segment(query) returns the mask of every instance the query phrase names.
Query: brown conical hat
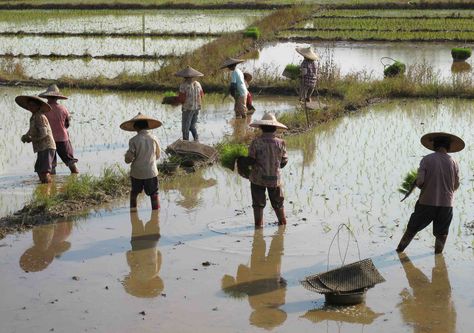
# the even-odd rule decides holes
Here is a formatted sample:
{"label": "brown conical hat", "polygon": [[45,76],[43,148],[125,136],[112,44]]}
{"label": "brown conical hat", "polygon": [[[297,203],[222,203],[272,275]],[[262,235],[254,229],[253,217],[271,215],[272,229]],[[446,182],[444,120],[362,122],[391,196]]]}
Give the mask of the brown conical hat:
{"label": "brown conical hat", "polygon": [[428,133],[422,136],[420,140],[421,144],[428,149],[434,151],[434,143],[435,139],[440,138],[445,138],[449,139],[450,143],[450,149],[447,151],[450,153],[458,152],[464,149],[465,145],[464,141],[460,138],[452,134],[443,132],[431,132],[433,133]]}
{"label": "brown conical hat", "polygon": [[232,65],[237,64],[244,62],[246,61],[242,59],[230,58],[230,57],[225,60],[220,68],[222,69]]}
{"label": "brown conical hat", "polygon": [[315,61],[320,59],[319,55],[315,52],[313,51],[312,47],[298,47],[297,46],[296,51],[304,57],[311,60]]}
{"label": "brown conical hat", "polygon": [[53,85],[48,86],[47,90],[37,96],[44,98],[53,97],[59,99],[67,99],[69,98],[65,96],[60,93],[59,89],[56,84],[51,84]]}
{"label": "brown conical hat", "polygon": [[273,113],[265,113],[262,118],[263,119],[252,122],[249,126],[254,127],[259,127],[263,125],[266,126],[274,126],[278,128],[285,129],[288,127],[278,121]]}
{"label": "brown conical hat", "polygon": [[129,120],[122,123],[120,126],[121,129],[127,131],[137,131],[134,127],[135,122],[140,121],[147,121],[148,125],[147,129],[154,129],[159,127],[162,126],[162,122],[158,120],[144,115],[138,112],[137,116],[136,116]]}
{"label": "brown conical hat", "polygon": [[[43,112],[47,112],[51,111],[51,107],[45,102],[43,100],[36,96],[32,96],[20,95],[15,98],[15,102],[21,107],[31,112],[35,112],[39,110]],[[40,105],[39,109],[31,110],[29,107],[29,101],[34,101],[39,102],[41,106]]]}
{"label": "brown conical hat", "polygon": [[205,76],[202,73],[189,66],[186,66],[188,67],[175,73],[175,76],[187,78],[191,78]]}

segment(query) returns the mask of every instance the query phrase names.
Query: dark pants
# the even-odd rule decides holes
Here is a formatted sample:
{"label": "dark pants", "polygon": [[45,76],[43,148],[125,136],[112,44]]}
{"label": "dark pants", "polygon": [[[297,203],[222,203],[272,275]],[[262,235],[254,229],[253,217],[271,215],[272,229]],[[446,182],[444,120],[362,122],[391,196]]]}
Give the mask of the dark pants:
{"label": "dark pants", "polygon": [[144,189],[146,195],[151,196],[157,193],[159,188],[158,183],[158,178],[156,177],[151,178],[147,179],[138,179],[131,177],[131,192],[135,194],[141,193]]}
{"label": "dark pants", "polygon": [[274,209],[279,209],[283,207],[284,199],[283,192],[281,187],[267,187],[261,186],[251,183],[252,207],[257,208],[264,208],[266,205],[266,198],[265,193],[268,189],[268,194],[271,204]]}
{"label": "dark pants", "polygon": [[56,150],[52,149],[46,149],[48,150],[41,151],[37,153],[37,157],[34,168],[35,172],[40,173],[51,173],[53,166],[53,161],[55,157],[56,153]]}
{"label": "dark pants", "polygon": [[190,131],[192,135],[194,140],[198,140],[198,135],[196,127],[197,122],[199,113],[199,109],[197,110],[182,110],[182,128],[183,140],[189,140],[189,133]]}
{"label": "dark pants", "polygon": [[[73,155],[73,149],[71,144],[69,140],[68,141],[60,142],[55,142],[56,144],[56,152],[64,163],[69,167],[73,164],[77,163],[78,161]],[[57,158],[56,154],[55,154],[52,166],[56,169],[57,163]]]}
{"label": "dark pants", "polygon": [[453,211],[452,207],[444,207],[424,205],[420,204],[417,202],[415,206],[415,210],[412,214],[408,223],[407,228],[410,232],[416,233],[422,230],[428,226],[433,221],[433,236],[447,235],[449,231],[449,227],[452,220],[453,215]]}

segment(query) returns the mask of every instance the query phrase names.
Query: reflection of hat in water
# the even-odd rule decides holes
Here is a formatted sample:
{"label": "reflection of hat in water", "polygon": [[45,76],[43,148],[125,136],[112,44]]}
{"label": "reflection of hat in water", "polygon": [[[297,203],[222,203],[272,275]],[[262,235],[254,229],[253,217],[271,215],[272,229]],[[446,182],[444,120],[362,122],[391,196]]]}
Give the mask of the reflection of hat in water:
{"label": "reflection of hat in water", "polygon": [[144,281],[132,278],[130,275],[127,275],[122,283],[124,287],[126,292],[134,296],[144,298],[150,298],[157,297],[162,292],[164,288],[164,284],[162,279],[158,275],[149,280]]}
{"label": "reflection of hat in water", "polygon": [[314,61],[319,59],[320,58],[318,54],[313,51],[312,47],[305,47],[307,48],[301,47],[297,47],[296,50],[299,54],[306,58]]}
{"label": "reflection of hat in water", "polygon": [[438,140],[445,140],[449,141],[450,145],[450,149],[447,151],[450,153],[458,152],[464,149],[465,145],[464,141],[460,138],[454,135],[449,133],[439,132],[434,132],[423,135],[420,140],[421,144],[426,148],[434,151],[434,142]]}
{"label": "reflection of hat in water", "polygon": [[266,307],[264,306],[254,310],[251,314],[249,320],[251,324],[261,328],[271,329],[279,326],[283,324],[287,317],[287,313],[279,308],[273,307]]}
{"label": "reflection of hat in water", "polygon": [[61,94],[59,89],[56,84],[51,84],[53,85],[48,86],[47,90],[37,96],[44,98],[53,97],[59,99],[67,99],[69,98]]}
{"label": "reflection of hat in water", "polygon": [[120,126],[121,129],[127,131],[136,131],[135,127],[134,129],[134,124],[139,121],[146,121],[148,125],[146,129],[154,129],[159,127],[163,124],[158,120],[144,115],[138,112],[137,116],[136,116],[129,120],[122,123]]}
{"label": "reflection of hat in water", "polygon": [[[31,112],[41,111],[43,112],[47,112],[51,111],[51,107],[45,102],[43,100],[36,96],[32,96],[20,95],[15,98],[15,102],[21,107]],[[30,103],[31,101],[35,102],[37,106],[36,106],[34,110],[31,109]]]}
{"label": "reflection of hat in water", "polygon": [[188,67],[175,73],[175,76],[187,78],[200,77],[205,75],[189,66],[186,66]]}
{"label": "reflection of hat in water", "polygon": [[252,122],[249,126],[253,127],[266,126],[274,126],[278,128],[284,129],[288,128],[283,124],[277,121],[276,116],[272,113],[265,113],[262,118],[263,119]]}
{"label": "reflection of hat in water", "polygon": [[154,248],[144,249],[146,250],[132,251],[127,251],[127,262],[131,270],[130,274],[125,277],[122,283],[127,293],[137,297],[149,298],[158,296],[164,288],[164,284],[162,279],[158,275],[161,265],[161,253]]}
{"label": "reflection of hat in water", "polygon": [[246,61],[242,59],[230,58],[230,57],[225,60],[220,68],[222,69],[230,66],[235,65]]}

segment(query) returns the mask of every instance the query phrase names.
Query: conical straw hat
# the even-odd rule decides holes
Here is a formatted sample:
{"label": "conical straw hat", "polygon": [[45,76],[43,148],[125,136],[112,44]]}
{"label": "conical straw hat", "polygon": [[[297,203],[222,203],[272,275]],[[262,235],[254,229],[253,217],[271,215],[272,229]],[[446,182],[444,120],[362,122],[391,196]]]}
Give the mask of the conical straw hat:
{"label": "conical straw hat", "polygon": [[313,51],[312,47],[305,47],[307,48],[302,47],[298,47],[297,46],[296,51],[304,57],[314,61],[320,59],[319,55]]}
{"label": "conical straw hat", "polygon": [[241,63],[245,61],[245,60],[233,58],[227,58],[223,63],[221,67],[220,68],[222,69],[232,65]]}
{"label": "conical straw hat", "polygon": [[50,97],[54,97],[60,99],[67,99],[69,98],[65,96],[60,93],[59,89],[56,84],[51,84],[53,85],[48,86],[47,90],[37,96],[44,98]]}
{"label": "conical straw hat", "polygon": [[252,122],[249,126],[254,127],[258,127],[263,125],[266,126],[274,126],[278,128],[284,129],[288,128],[283,124],[277,121],[276,116],[272,113],[265,113],[262,118],[263,119]]}
{"label": "conical straw hat", "polygon": [[450,149],[447,151],[450,153],[458,152],[464,149],[465,145],[464,141],[460,138],[452,134],[443,132],[434,132],[423,135],[420,140],[421,144],[428,149],[434,151],[434,143],[435,139],[440,138],[445,138],[449,139],[450,143]]}
{"label": "conical straw hat", "polygon": [[[20,95],[15,98],[15,102],[21,107],[31,112],[35,112],[39,110],[43,112],[47,112],[51,111],[51,107],[45,102],[43,100],[36,96],[30,96]],[[36,110],[31,110],[29,105],[29,101],[35,101],[39,103],[40,103],[40,107],[35,109]]]}
{"label": "conical straw hat", "polygon": [[137,116],[136,116],[129,120],[122,123],[120,126],[121,129],[127,131],[137,131],[134,127],[135,122],[140,121],[147,121],[148,125],[147,129],[154,129],[159,127],[163,124],[159,120],[146,116],[138,112]]}
{"label": "conical straw hat", "polygon": [[175,73],[175,76],[187,78],[200,77],[205,75],[189,66],[188,67]]}

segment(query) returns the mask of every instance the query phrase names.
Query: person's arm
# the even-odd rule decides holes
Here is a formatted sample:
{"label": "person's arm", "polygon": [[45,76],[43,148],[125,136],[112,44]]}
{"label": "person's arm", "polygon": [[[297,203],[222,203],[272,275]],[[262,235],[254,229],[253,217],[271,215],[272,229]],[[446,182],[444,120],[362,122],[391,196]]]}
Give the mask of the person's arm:
{"label": "person's arm", "polygon": [[125,154],[125,163],[127,163],[128,164],[133,162],[135,158],[136,150],[135,146],[132,140],[130,140],[129,143],[129,148]]}
{"label": "person's arm", "polygon": [[455,174],[454,184],[454,188],[455,192],[459,187],[460,185],[459,178],[459,167],[456,161],[454,161]]}
{"label": "person's arm", "polygon": [[420,163],[418,170],[416,181],[416,186],[421,189],[423,187],[425,179],[426,171],[426,166],[425,159],[423,158]]}
{"label": "person's arm", "polygon": [[157,159],[159,159],[161,154],[161,149],[159,144],[157,140],[155,139],[156,146],[155,151],[156,160]]}
{"label": "person's arm", "polygon": [[256,164],[256,149],[254,141],[252,141],[250,145],[249,150],[247,161],[250,164],[248,165],[252,165]]}
{"label": "person's arm", "polygon": [[284,140],[283,142],[282,151],[282,157],[280,163],[280,168],[284,168],[287,165],[288,161],[288,156],[286,148],[286,144]]}
{"label": "person's arm", "polygon": [[179,92],[177,97],[176,100],[178,104],[184,104],[186,100],[186,95],[185,90],[182,84],[181,84],[179,88]]}
{"label": "person's arm", "polygon": [[70,114],[66,107],[64,107],[65,118],[64,123],[65,128],[68,129],[70,125]]}

